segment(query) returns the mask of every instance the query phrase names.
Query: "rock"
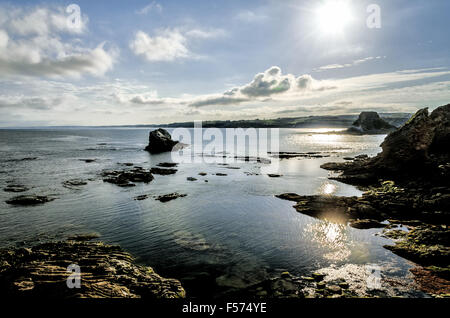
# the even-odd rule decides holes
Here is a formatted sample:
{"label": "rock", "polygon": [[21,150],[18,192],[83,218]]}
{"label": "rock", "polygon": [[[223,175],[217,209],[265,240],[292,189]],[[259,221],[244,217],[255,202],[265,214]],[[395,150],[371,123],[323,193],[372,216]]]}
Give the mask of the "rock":
{"label": "rock", "polygon": [[16,193],[21,192],[25,192],[29,190],[29,188],[25,186],[21,185],[13,184],[9,184],[11,185],[7,185],[3,190],[6,192],[14,192]]}
{"label": "rock", "polygon": [[167,202],[178,198],[188,196],[185,194],[180,194],[176,192],[175,193],[165,194],[167,195],[162,195],[157,197],[156,200],[158,200],[162,202]]}
{"label": "rock", "polygon": [[341,294],[342,290],[341,287],[340,287],[336,285],[330,285],[332,286],[327,286],[326,290],[332,294]]}
{"label": "rock", "polygon": [[204,172],[200,172],[200,173],[197,174],[201,176],[205,176],[208,174]]}
{"label": "rock", "polygon": [[273,178],[277,178],[283,176],[279,174],[266,174],[270,177]]}
{"label": "rock", "polygon": [[315,281],[321,281],[325,278],[326,274],[323,274],[315,272],[316,273],[312,273],[311,276],[313,277]]}
{"label": "rock", "polygon": [[150,171],[152,174],[165,175],[169,175],[174,174],[179,170],[175,169],[171,169],[171,168],[166,169],[155,167],[154,167],[150,169]]}
{"label": "rock", "polygon": [[412,229],[405,235],[403,239],[396,241],[394,246],[387,245],[383,246],[398,255],[404,257],[421,265],[437,265],[448,266],[450,263],[450,248],[447,243],[450,242],[450,230],[446,227],[431,225],[422,225]]}
{"label": "rock", "polygon": [[391,125],[381,118],[379,116],[377,112],[361,112],[359,117],[347,131],[348,133],[367,134],[383,134],[393,131],[397,128]]}
{"label": "rock", "polygon": [[187,179],[186,177],[187,181],[197,181],[197,179],[193,177],[187,177]]}
{"label": "rock", "polygon": [[25,206],[36,205],[46,203],[54,200],[55,199],[46,196],[32,195],[20,195],[22,196],[17,196],[10,199],[5,202],[11,205],[20,205]]}
{"label": "rock", "polygon": [[227,174],[221,173],[217,173],[214,175],[219,176],[227,176]]}
{"label": "rock", "polygon": [[162,167],[170,168],[175,167],[179,164],[178,163],[168,162],[163,162],[158,164],[157,165],[157,166]]}
{"label": "rock", "polygon": [[282,278],[289,278],[291,275],[289,272],[285,271],[286,272],[282,272],[281,275]]}
{"label": "rock", "polygon": [[80,161],[84,161],[86,163],[91,163],[96,162],[97,159],[79,159]]}
{"label": "rock", "polygon": [[75,241],[89,241],[93,239],[99,238],[101,236],[97,233],[85,233],[83,234],[79,234],[73,235],[68,237],[68,240]]}
{"label": "rock", "polygon": [[149,198],[149,195],[145,194],[146,195],[140,195],[135,197],[134,200],[139,201],[145,200],[145,199]]}
{"label": "rock", "polygon": [[102,174],[104,182],[112,183],[122,187],[136,186],[133,182],[138,182],[147,183],[151,182],[154,178],[152,172],[139,167],[135,167],[135,168],[128,170],[116,171],[118,170],[110,171],[103,171]]}
{"label": "rock", "polygon": [[380,221],[369,219],[358,219],[356,220],[352,220],[349,225],[354,228],[359,229],[382,228],[386,226],[386,225],[379,222]]}
{"label": "rock", "polygon": [[166,130],[161,128],[158,129],[150,132],[149,137],[149,145],[144,150],[148,151],[153,154],[172,151],[173,147],[179,142],[177,141],[172,140],[170,133]]}
{"label": "rock", "polygon": [[[145,298],[149,299],[168,298],[180,298],[185,297],[185,291],[178,280],[164,278],[155,273],[152,268],[138,265],[134,261],[133,257],[117,246],[106,245],[99,242],[88,242],[67,241],[39,244],[27,250],[23,249],[0,250],[0,264],[9,264],[9,266],[3,266],[0,271],[0,289],[4,295],[11,297],[32,297],[57,299],[74,298]],[[72,264],[78,265],[81,270],[80,288],[68,288],[66,282],[73,279],[69,276],[74,273],[68,270],[68,266]]]}
{"label": "rock", "polygon": [[83,180],[79,179],[72,179],[63,182],[63,186],[67,188],[76,188],[80,186],[87,185],[87,182]]}

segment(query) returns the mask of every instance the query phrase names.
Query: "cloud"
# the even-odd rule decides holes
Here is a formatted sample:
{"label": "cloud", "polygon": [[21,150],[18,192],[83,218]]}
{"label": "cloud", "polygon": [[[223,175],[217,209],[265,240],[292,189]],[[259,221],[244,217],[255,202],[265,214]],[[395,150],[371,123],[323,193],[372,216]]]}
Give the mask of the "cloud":
{"label": "cloud", "polygon": [[200,107],[212,105],[222,105],[239,104],[244,102],[255,101],[265,102],[272,101],[272,97],[281,97],[289,95],[303,94],[308,92],[319,91],[323,91],[336,88],[332,86],[326,86],[322,83],[312,78],[312,76],[307,74],[296,77],[291,74],[282,74],[281,69],[277,66],[273,66],[264,72],[256,74],[253,80],[249,83],[240,87],[234,88],[220,95],[215,95],[192,102],[189,106]]}
{"label": "cloud", "polygon": [[159,35],[152,37],[142,31],[138,31],[135,35],[134,39],[130,42],[130,48],[134,53],[136,55],[144,57],[148,62],[159,62],[163,61],[167,62],[191,57],[192,55],[186,46],[187,42],[185,36],[175,29],[167,29],[159,32]]}
{"label": "cloud", "polygon": [[[0,7],[0,13],[3,18],[0,21],[0,71],[5,75],[37,76],[54,77],[71,77],[78,78],[86,74],[100,77],[112,68],[118,53],[115,49],[106,50],[103,43],[92,49],[82,46],[82,41],[78,38],[70,39],[71,35],[79,35],[86,30],[87,17],[82,18],[80,28],[73,28],[67,21],[67,17],[62,8],[10,8]],[[64,34],[66,39],[64,42],[61,38]]]}
{"label": "cloud", "polygon": [[162,5],[154,1],[152,1],[152,2],[139,10],[136,11],[137,14],[142,15],[146,15],[151,12],[154,11],[160,13],[161,13],[163,9]]}
{"label": "cloud", "polygon": [[387,57],[385,56],[379,56],[375,57],[367,57],[362,59],[356,60],[350,63],[344,64],[331,64],[319,67],[313,70],[317,72],[324,71],[333,69],[337,69],[346,68],[358,65],[365,63],[369,61],[383,59]]}
{"label": "cloud", "polygon": [[243,10],[238,13],[235,18],[240,21],[243,22],[249,23],[260,22],[266,21],[268,17],[266,15],[254,12],[254,11],[247,10]]}
{"label": "cloud", "polygon": [[207,39],[223,37],[227,35],[226,31],[222,29],[209,29],[205,30],[196,28],[198,29],[193,29],[186,32],[185,35],[190,38]]}

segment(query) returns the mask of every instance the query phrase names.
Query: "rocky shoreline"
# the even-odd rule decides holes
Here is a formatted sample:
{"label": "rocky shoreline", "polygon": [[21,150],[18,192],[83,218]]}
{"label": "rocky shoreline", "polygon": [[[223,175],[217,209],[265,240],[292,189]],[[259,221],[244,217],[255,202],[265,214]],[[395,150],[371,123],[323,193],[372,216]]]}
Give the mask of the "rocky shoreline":
{"label": "rocky shoreline", "polygon": [[[178,280],[164,278],[155,273],[152,268],[138,265],[130,254],[126,253],[118,246],[109,245],[99,242],[92,242],[80,241],[80,237],[74,237],[73,240],[44,243],[28,248],[0,249],[0,291],[7,296],[13,297],[62,298],[135,298],[155,299],[166,298],[184,298],[186,293]],[[74,279],[73,272],[67,268],[73,264],[79,266],[80,272],[80,288],[69,288],[66,281]],[[81,240],[85,239],[82,235]]]}
{"label": "rocky shoreline", "polygon": [[[277,195],[278,198],[296,202],[294,208],[301,213],[335,222],[346,223],[353,227],[361,229],[370,228],[386,228],[383,235],[396,239],[394,246],[384,246],[398,255],[423,266],[427,266],[425,270],[412,271],[421,285],[430,279],[438,284],[430,284],[425,288],[429,293],[450,294],[449,274],[450,270],[450,232],[449,227],[450,213],[450,120],[450,104],[438,108],[429,115],[427,109],[419,110],[404,126],[387,136],[381,146],[383,151],[375,157],[359,156],[346,162],[328,163],[321,167],[341,174],[330,178],[357,186],[366,191],[361,197],[305,196],[289,193]],[[406,225],[408,232],[394,228],[399,224]],[[427,274],[428,280],[421,276]]]}

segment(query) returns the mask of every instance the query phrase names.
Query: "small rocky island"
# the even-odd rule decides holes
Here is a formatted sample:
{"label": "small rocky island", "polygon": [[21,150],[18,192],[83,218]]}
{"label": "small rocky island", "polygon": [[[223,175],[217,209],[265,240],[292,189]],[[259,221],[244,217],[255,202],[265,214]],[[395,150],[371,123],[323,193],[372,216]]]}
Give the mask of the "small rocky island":
{"label": "small rocky island", "polygon": [[396,127],[390,124],[380,117],[377,112],[373,112],[365,111],[366,112],[361,112],[357,120],[353,124],[350,128],[349,128],[344,132],[351,134],[386,134],[395,130],[396,130]]}
{"label": "small rocky island", "polygon": [[153,154],[172,151],[173,149],[179,142],[173,140],[170,134],[167,130],[160,128],[150,132],[149,137],[149,143],[145,150]]}

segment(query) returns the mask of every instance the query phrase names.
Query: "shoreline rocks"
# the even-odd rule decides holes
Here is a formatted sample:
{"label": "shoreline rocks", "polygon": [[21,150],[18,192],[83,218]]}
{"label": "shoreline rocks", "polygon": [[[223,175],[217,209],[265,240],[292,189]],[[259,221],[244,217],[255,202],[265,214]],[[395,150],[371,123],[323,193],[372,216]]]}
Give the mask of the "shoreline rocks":
{"label": "shoreline rocks", "polygon": [[54,199],[47,196],[33,195],[19,195],[21,196],[17,196],[5,201],[7,204],[21,206],[29,206],[38,205],[53,201]]}
{"label": "shoreline rocks", "polygon": [[119,186],[124,187],[135,186],[134,182],[150,183],[154,178],[151,172],[147,170],[140,167],[136,167],[128,170],[124,170],[118,171],[120,170],[104,171],[102,173],[103,181],[109,183],[115,184]]}
{"label": "shoreline rocks", "polygon": [[[46,243],[27,248],[0,250],[0,289],[2,293],[12,297],[29,297],[61,299],[70,298],[143,298],[149,299],[170,298],[185,298],[185,291],[178,280],[164,278],[155,273],[152,268],[136,264],[133,257],[118,246],[109,245],[99,242],[62,241],[58,242]],[[78,265],[81,273],[80,288],[68,288],[67,281],[73,272],[67,269],[72,264]]]}

